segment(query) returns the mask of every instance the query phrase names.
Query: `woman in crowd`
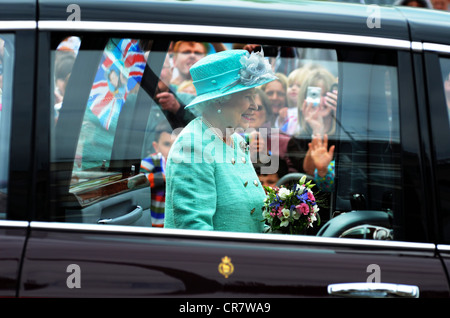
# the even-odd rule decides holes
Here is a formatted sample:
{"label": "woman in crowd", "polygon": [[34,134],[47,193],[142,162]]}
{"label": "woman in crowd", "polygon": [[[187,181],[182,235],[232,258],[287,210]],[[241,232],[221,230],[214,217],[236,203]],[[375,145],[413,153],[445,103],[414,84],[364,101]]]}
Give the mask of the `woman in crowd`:
{"label": "woman in crowd", "polygon": [[287,77],[288,82],[287,93],[287,107],[280,110],[276,125],[279,127],[282,132],[291,135],[298,135],[301,130],[299,119],[298,104],[298,98],[303,82],[307,76],[308,72],[310,71],[310,67],[302,67],[293,70]]}
{"label": "woman in crowd", "polygon": [[277,121],[280,112],[287,110],[287,100],[286,96],[287,92],[287,78],[285,74],[281,73],[276,73],[277,80],[271,82],[267,84],[261,86],[261,89],[265,92],[269,99],[271,103],[272,109],[274,116],[272,125],[278,128]]}
{"label": "woman in crowd", "polygon": [[246,130],[256,108],[254,97],[256,87],[272,81],[277,78],[262,53],[249,53],[245,50],[227,50],[207,56],[192,66],[190,72],[198,95],[186,108],[195,107],[202,115],[189,123],[180,134],[171,148],[166,166],[166,194],[165,227],[174,228],[245,232],[263,232],[263,225],[260,218],[260,213],[265,195],[249,156],[249,147],[239,133],[235,133],[238,129]]}
{"label": "woman in crowd", "polygon": [[[321,185],[322,190],[332,191],[334,178],[334,162],[332,161],[335,144],[334,136],[336,129],[336,120],[337,92],[333,87],[337,80],[330,72],[323,68],[318,67],[310,72],[304,82],[300,91],[298,100],[300,124],[302,128],[300,135],[296,138],[292,138],[288,146],[288,151],[292,164],[300,171],[315,177],[316,182]],[[315,104],[307,99],[307,92],[309,87],[320,88],[320,94],[319,103]]]}

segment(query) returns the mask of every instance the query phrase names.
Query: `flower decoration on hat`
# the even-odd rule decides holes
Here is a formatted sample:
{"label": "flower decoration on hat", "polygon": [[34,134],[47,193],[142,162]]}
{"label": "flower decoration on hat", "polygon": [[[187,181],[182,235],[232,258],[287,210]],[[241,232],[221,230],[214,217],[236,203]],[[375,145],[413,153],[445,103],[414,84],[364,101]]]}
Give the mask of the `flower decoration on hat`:
{"label": "flower decoration on hat", "polygon": [[254,52],[250,53],[246,50],[227,50],[209,55],[200,60],[191,67],[190,71],[197,94],[194,100],[184,108],[190,108],[203,102],[262,85],[269,82],[277,79],[268,60],[264,56],[263,52]]}
{"label": "flower decoration on hat", "polygon": [[266,58],[264,58],[264,54],[262,50],[261,52],[253,52],[250,54],[244,55],[240,57],[241,68],[239,72],[239,77],[237,80],[223,88],[222,91],[226,90],[238,84],[249,86],[254,86],[259,85],[269,80],[273,80],[277,79],[272,69],[270,64]]}
{"label": "flower decoration on hat", "polygon": [[248,86],[257,84],[263,81],[277,78],[274,74],[268,60],[264,58],[263,52],[253,52],[248,56],[242,56],[240,60],[242,67],[240,71],[240,83]]}

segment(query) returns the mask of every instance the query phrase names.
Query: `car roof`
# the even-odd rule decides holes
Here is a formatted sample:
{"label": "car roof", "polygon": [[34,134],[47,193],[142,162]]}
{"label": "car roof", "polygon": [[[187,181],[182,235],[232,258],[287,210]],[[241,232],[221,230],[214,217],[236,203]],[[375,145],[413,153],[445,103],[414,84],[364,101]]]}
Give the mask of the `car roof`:
{"label": "car roof", "polygon": [[407,20],[410,28],[411,36],[411,41],[424,42],[430,42],[450,45],[450,13],[445,11],[439,10],[404,7],[398,7],[397,10],[403,14]]}
{"label": "car roof", "polygon": [[[169,23],[239,27],[250,27],[283,30],[297,30],[319,32],[335,32],[344,34],[365,35],[401,39],[408,39],[408,30],[406,22],[401,13],[392,8],[381,7],[382,27],[370,29],[366,24],[368,15],[367,6],[356,4],[315,1],[243,1],[229,0],[225,1],[209,0],[177,1],[157,1],[137,0],[117,1],[112,0],[99,1],[81,0],[76,2],[80,6],[81,16],[81,21],[98,21],[152,23]],[[41,20],[63,20],[67,19],[66,4],[59,4],[49,0],[41,0],[39,11]]]}
{"label": "car roof", "polygon": [[19,21],[36,20],[36,1],[30,0],[16,0],[18,1],[10,0],[0,0],[0,21]]}
{"label": "car roof", "polygon": [[[180,24],[215,26],[260,28],[267,29],[335,33],[427,42],[450,44],[450,13],[437,10],[388,6],[381,5],[376,7],[379,12],[374,12],[374,5],[370,6],[360,4],[328,1],[275,0],[192,0],[186,1],[164,0],[105,0],[99,1],[77,0],[76,4],[80,7],[80,21]],[[35,8],[36,2],[32,0],[0,1],[0,20],[34,20],[36,12],[39,12],[39,21],[64,21],[69,17],[68,2],[49,0],[38,0],[39,10]],[[380,28],[369,28],[367,22],[375,14],[379,14]]]}

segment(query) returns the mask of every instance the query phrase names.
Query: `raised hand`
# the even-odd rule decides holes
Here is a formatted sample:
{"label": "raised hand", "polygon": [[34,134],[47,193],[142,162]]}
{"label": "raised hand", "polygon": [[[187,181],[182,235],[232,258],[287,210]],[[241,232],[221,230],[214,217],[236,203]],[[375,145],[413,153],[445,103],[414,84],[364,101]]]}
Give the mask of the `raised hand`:
{"label": "raised hand", "polygon": [[309,153],[312,160],[316,169],[318,170],[318,175],[323,178],[327,173],[329,164],[332,161],[335,147],[333,144],[328,150],[328,137],[325,133],[323,139],[319,136],[314,136],[311,142],[308,144],[309,148]]}

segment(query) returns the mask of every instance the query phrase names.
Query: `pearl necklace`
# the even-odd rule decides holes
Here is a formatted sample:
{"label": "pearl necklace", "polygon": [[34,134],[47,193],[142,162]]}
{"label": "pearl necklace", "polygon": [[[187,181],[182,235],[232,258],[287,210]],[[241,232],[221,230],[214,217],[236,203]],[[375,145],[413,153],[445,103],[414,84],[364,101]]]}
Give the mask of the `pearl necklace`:
{"label": "pearl necklace", "polygon": [[[202,120],[209,129],[221,140],[227,145],[229,146],[234,149],[234,141],[232,137],[230,137],[230,144],[228,145],[228,142],[227,144],[226,139],[224,141],[223,136],[221,136],[217,133],[216,128],[214,128],[202,115]],[[226,138],[226,136],[224,137]]]}

